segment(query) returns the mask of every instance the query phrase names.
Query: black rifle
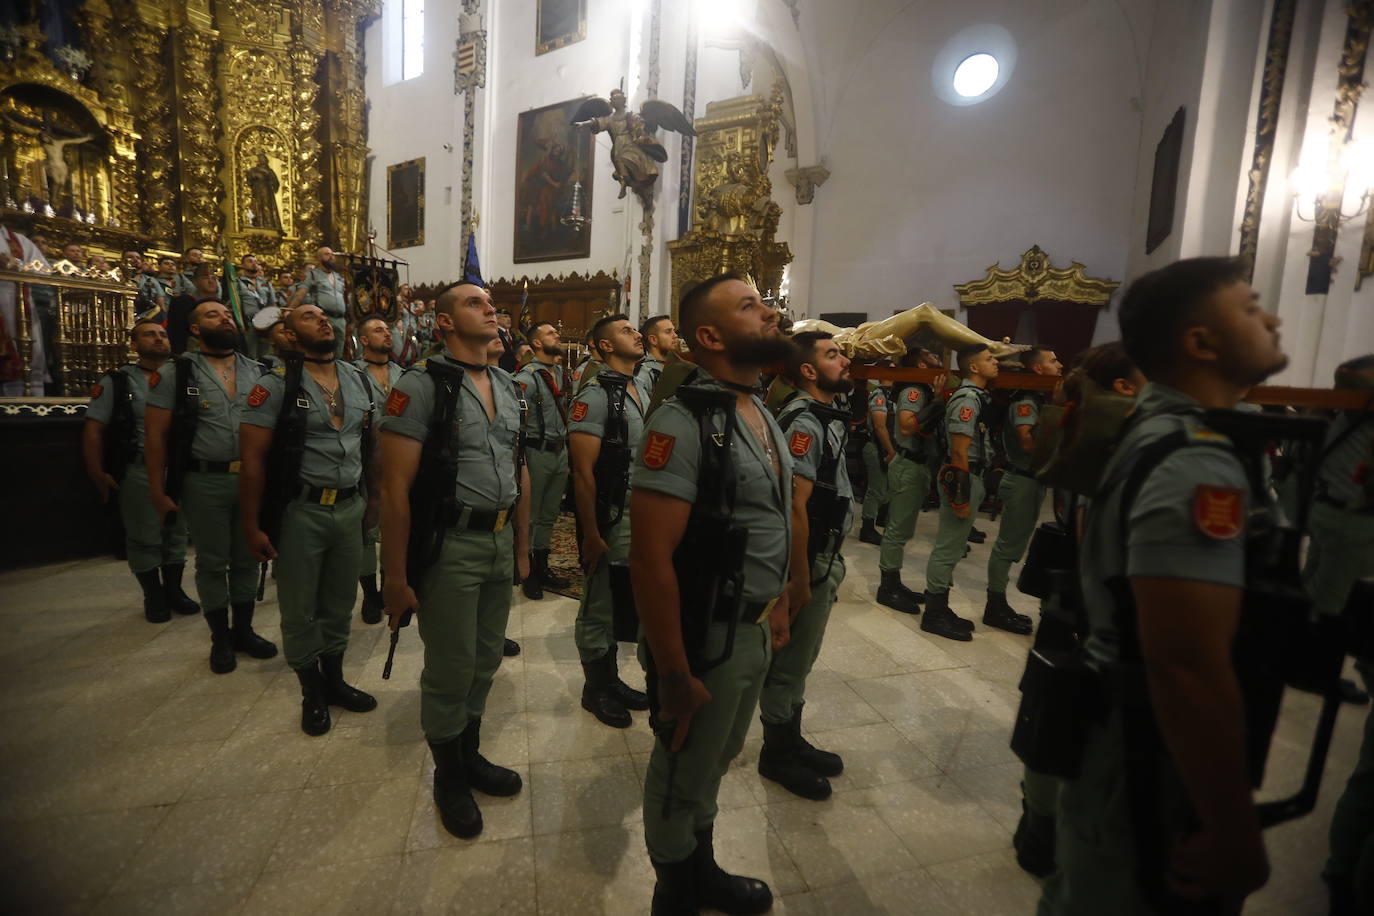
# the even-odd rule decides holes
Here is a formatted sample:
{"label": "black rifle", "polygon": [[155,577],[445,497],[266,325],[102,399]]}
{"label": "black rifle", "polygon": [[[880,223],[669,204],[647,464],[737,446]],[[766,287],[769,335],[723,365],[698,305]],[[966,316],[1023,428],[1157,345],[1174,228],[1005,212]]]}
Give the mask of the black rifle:
{"label": "black rifle", "polygon": [[[190,464],[193,444],[199,420],[200,399],[201,391],[195,383],[194,365],[190,357],[183,354],[174,359],[175,402],[173,406],[166,453],[166,471],[164,492],[175,503],[179,503],[184,489],[185,477]],[[163,521],[164,528],[172,528],[176,521],[176,512],[169,512]]]}
{"label": "black rifle", "polygon": [[630,475],[631,453],[625,403],[628,378],[615,373],[603,372],[597,375],[597,382],[606,393],[607,415],[599,454],[593,470],[596,487],[596,521],[600,535],[605,539],[623,516]]}
{"label": "black rifle", "polygon": [[301,472],[310,405],[303,391],[303,353],[288,350],[283,355],[285,370],[283,396],[265,465],[265,478],[259,516],[259,527],[273,543],[278,545],[286,506],[301,490]]}
{"label": "black rifle", "polygon": [[136,458],[140,446],[132,406],[129,377],[120,367],[107,373],[106,379],[111,389],[112,407],[111,418],[104,431],[102,447],[102,463],[104,471],[118,482],[122,482],[130,463]]}
{"label": "black rifle", "polygon": [[830,449],[829,424],[837,419],[848,429],[848,413],[808,398],[805,408],[788,413],[780,420],[780,427],[786,434],[805,410],[809,410],[819,421],[821,432],[821,456],[811,494],[807,502],[808,528],[807,557],[813,586],[824,580],[829,574],[829,569],[816,576],[815,561],[822,551],[831,548],[832,555],[837,552],[844,535],[844,522],[852,504],[850,498],[839,493],[837,485],[839,466],[844,457],[845,433],[837,450]]}
{"label": "black rifle", "polygon": [[438,559],[446,532],[456,523],[459,512],[456,497],[460,424],[457,408],[463,370],[438,359],[429,359],[424,366],[435,386],[434,405],[428,435],[423,445],[418,469],[409,494],[410,519],[406,569],[409,582],[414,586]]}

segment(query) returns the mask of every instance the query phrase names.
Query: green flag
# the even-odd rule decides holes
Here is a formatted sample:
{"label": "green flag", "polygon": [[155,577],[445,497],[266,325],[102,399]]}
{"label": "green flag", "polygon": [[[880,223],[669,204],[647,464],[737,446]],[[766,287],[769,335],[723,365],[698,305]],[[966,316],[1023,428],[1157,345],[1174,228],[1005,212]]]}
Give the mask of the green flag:
{"label": "green flag", "polygon": [[226,256],[223,261],[223,270],[224,282],[227,293],[227,299],[240,330],[246,333],[251,333],[251,329],[247,325],[244,318],[237,281],[236,269],[230,259]]}

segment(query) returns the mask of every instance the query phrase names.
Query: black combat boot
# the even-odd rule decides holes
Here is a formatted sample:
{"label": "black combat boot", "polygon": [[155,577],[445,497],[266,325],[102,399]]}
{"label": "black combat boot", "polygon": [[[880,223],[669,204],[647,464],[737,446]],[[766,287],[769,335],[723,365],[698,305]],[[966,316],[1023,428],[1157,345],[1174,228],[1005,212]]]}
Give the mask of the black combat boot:
{"label": "black combat boot", "polygon": [[759,757],[758,770],[760,775],[776,782],[793,794],[812,800],[824,800],[831,795],[832,789],[827,778],[806,765],[801,757],[800,736],[792,727],[800,720],[795,716],[787,722],[776,724],[763,723],[764,741]]}
{"label": "black combat boot", "polygon": [[696,832],[697,845],[691,859],[695,866],[693,877],[696,890],[696,900],[699,905],[718,910],[731,916],[749,916],[766,912],[771,909],[773,897],[768,885],[761,880],[727,873],[715,861],[713,846],[713,826]]}
{"label": "black combat boot", "polygon": [[243,652],[254,658],[263,659],[275,657],[278,652],[276,645],[253,631],[252,624],[255,607],[253,601],[233,602],[233,624],[232,628],[233,646],[236,651]]}
{"label": "black combat boot", "polygon": [[539,576],[543,586],[554,589],[568,588],[570,582],[565,578],[554,574],[549,567],[549,560],[550,550],[546,548],[534,551],[535,558],[538,564]]}
{"label": "black combat boot", "polygon": [[904,586],[900,578],[900,570],[880,570],[881,582],[876,594],[876,599],[878,603],[903,613],[916,615],[922,612],[920,606],[922,599],[920,594]]}
{"label": "black combat boot", "polygon": [[345,682],[343,675],[343,652],[331,655],[320,655],[319,660],[319,668],[325,683],[327,704],[339,706],[351,712],[359,713],[373,711],[377,706],[377,700],[371,695],[355,688]]}
{"label": "black combat boot", "polygon": [[608,653],[608,666],[611,678],[609,686],[610,691],[621,703],[626,709],[640,711],[649,709],[649,702],[646,694],[631,687],[620,679],[618,672],[618,647],[614,642]]}
{"label": "black combat boot", "polygon": [[521,651],[520,645],[517,641],[505,637],[503,647],[503,657],[514,657],[520,655]]}
{"label": "black combat boot", "polygon": [[970,543],[977,544],[983,544],[986,540],[986,533],[974,527],[971,526],[966,540]]}
{"label": "black combat boot", "polygon": [[581,700],[582,707],[593,714],[603,724],[615,728],[629,728],[634,720],[611,688],[611,681],[614,676],[614,659],[608,652],[601,657],[582,665],[585,677]]}
{"label": "black combat boot", "polygon": [[889,517],[889,503],[882,503],[879,508],[875,522],[877,528],[884,528],[887,526]]}
{"label": "black combat boot", "polygon": [[656,880],[651,907],[651,916],[698,916],[699,912],[696,896],[695,880],[696,862],[694,856],[678,862],[651,862],[656,874]]}
{"label": "black combat boot", "polygon": [[185,568],[184,564],[169,564],[161,567],[162,586],[167,606],[178,614],[187,615],[196,614],[201,611],[200,605],[183,591],[182,582]]}
{"label": "black combat boot", "polygon": [[143,607],[145,618],[149,623],[164,623],[170,621],[171,613],[157,568],[134,574],[143,592]]}
{"label": "black combat boot", "polygon": [[301,687],[302,697],[301,730],[307,735],[316,736],[322,735],[330,730],[331,724],[327,698],[327,687],[323,676],[316,665],[312,663],[298,669],[294,669]]}
{"label": "black combat boot", "polygon": [[513,770],[493,764],[479,753],[481,717],[469,719],[469,725],[458,738],[462,765],[470,787],[489,795],[502,797],[515,795],[521,790],[522,782],[520,775]]}
{"label": "black combat boot", "polygon": [[481,833],[483,826],[481,812],[472,794],[464,767],[459,736],[440,743],[428,742],[435,764],[433,790],[433,799],[443,825],[450,834],[462,838],[472,838]]}
{"label": "black combat boot", "polygon": [[920,626],[920,630],[957,641],[972,641],[972,622],[960,617],[950,610],[948,603],[948,592],[937,593],[927,591],[925,596],[926,608]]}
{"label": "black combat boot", "polygon": [[210,657],[210,667],[213,673],[222,674],[234,671],[237,665],[234,649],[234,642],[228,619],[228,609],[218,609],[206,610],[203,615],[212,634]]}
{"label": "black combat boot", "polygon": [[375,624],[380,622],[383,614],[384,604],[378,586],[376,573],[359,577],[359,581],[363,594],[361,610],[361,618],[364,623]]}
{"label": "black combat boot", "polygon": [[861,542],[876,545],[880,545],[882,541],[882,533],[877,528],[873,519],[863,519],[861,530],[859,537]]}
{"label": "black combat boot", "polygon": [[542,582],[534,552],[529,557],[529,572],[521,584],[522,591],[526,598],[532,600],[540,600],[543,596]]}
{"label": "black combat boot", "polygon": [[987,591],[988,597],[982,620],[985,625],[1020,635],[1030,635],[1033,630],[1033,622],[1030,617],[1016,612],[1007,602],[1005,592]]}
{"label": "black combat boot", "polygon": [[815,772],[827,777],[837,777],[843,772],[844,764],[840,755],[819,749],[810,744],[801,732],[801,720],[804,703],[794,707],[791,725],[798,748],[798,755],[802,763]]}
{"label": "black combat boot", "polygon": [[1022,814],[1013,837],[1013,846],[1018,864],[1028,873],[1039,878],[1046,878],[1055,869],[1055,837],[1057,824],[1055,817],[1036,814],[1030,811],[1023,797],[1022,804]]}

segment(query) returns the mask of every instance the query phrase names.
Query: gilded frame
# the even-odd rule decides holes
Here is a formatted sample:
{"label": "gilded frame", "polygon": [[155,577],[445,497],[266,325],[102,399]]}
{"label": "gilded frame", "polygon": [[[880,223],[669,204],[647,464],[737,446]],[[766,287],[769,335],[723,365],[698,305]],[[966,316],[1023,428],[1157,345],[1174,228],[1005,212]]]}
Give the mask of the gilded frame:
{"label": "gilded frame", "polygon": [[[392,250],[424,245],[425,157],[387,166],[387,247]],[[399,209],[411,201],[400,199],[404,196],[413,196],[413,217],[404,224],[398,216],[408,216]],[[411,187],[402,187],[403,182],[408,183]]]}
{"label": "gilded frame", "polygon": [[[573,232],[561,223],[575,181],[582,181],[582,208],[590,213],[593,197],[594,167],[594,139],[590,131],[571,127],[572,116],[586,99],[581,97],[522,112],[517,115],[517,136],[514,160],[513,262],[517,264],[588,258],[591,253],[590,227]],[[557,175],[557,184],[537,182],[531,177],[545,168]],[[546,144],[551,138],[560,142],[553,148]],[[554,158],[554,150],[563,150],[563,158]]]}
{"label": "gilded frame", "polygon": [[583,40],[587,37],[586,0],[537,0],[535,55],[539,56]]}

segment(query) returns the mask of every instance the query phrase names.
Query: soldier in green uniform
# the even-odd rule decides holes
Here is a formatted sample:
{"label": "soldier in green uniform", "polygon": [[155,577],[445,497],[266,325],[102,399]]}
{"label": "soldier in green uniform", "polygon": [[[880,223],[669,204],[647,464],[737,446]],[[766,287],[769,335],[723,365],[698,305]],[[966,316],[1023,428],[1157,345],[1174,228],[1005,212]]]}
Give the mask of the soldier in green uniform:
{"label": "soldier in green uniform", "polygon": [[266,369],[271,370],[283,365],[281,354],[295,348],[294,339],[287,334],[283,317],[287,312],[274,305],[260,310],[254,317],[252,323],[253,332],[258,338],[258,362]]}
{"label": "soldier in green uniform", "polygon": [[[371,389],[361,370],[334,358],[333,326],[317,306],[304,305],[291,310],[286,327],[304,357],[299,387],[291,390],[286,366],[264,375],[247,396],[240,431],[242,463],[239,479],[242,526],[249,549],[259,561],[275,560],[283,644],[287,662],[298,677],[302,693],[301,729],[308,735],[323,735],[331,726],[328,705],[338,705],[354,713],[375,710],[376,699],[344,682],[343,664],[357,588],[354,572],[359,566],[367,484],[364,478],[374,407]],[[281,481],[289,500],[282,511],[276,545],[262,528],[268,461],[274,438],[292,434],[277,428],[288,412],[297,409],[305,411],[305,423],[299,434],[300,459],[297,479]]]}
{"label": "soldier in green uniform", "polygon": [[839,549],[852,521],[852,490],[844,456],[848,426],[845,413],[836,407],[837,399],[854,388],[849,375],[849,362],[828,332],[802,332],[791,337],[796,350],[786,368],[786,376],[798,393],[778,414],[793,462],[792,525],[789,596],[795,611],[790,624],[789,643],[774,653],[760,697],[760,716],[765,734],[757,771],[799,796],[820,801],[832,794],[829,779],[843,772],[842,757],[813,747],[800,732],[807,680],[819,652],[837,592],[847,568]]}
{"label": "soldier in green uniform", "polygon": [[[892,438],[895,456],[888,464],[888,522],[883,531],[879,556],[880,584],[875,597],[878,603],[903,613],[919,614],[922,595],[902,584],[901,577],[905,547],[914,533],[917,518],[929,490],[930,480],[927,452],[933,413],[939,410],[936,393],[925,383],[917,383],[898,388],[888,406],[897,410],[896,430]],[[929,368],[928,351],[920,350],[915,355],[914,368]]]}
{"label": "soldier in green uniform", "polygon": [[567,588],[568,582],[550,571],[548,563],[553,529],[568,481],[567,418],[569,388],[566,370],[556,361],[561,341],[557,327],[543,321],[530,330],[529,340],[535,355],[515,376],[527,402],[524,445],[531,483],[531,541],[530,574],[522,584],[523,593],[530,599],[542,599],[544,587]]}
{"label": "soldier in green uniform", "polygon": [[570,393],[575,394],[587,380],[595,376],[601,367],[600,361],[592,341],[591,331],[589,331],[585,340],[586,353],[573,369],[571,375]]}
{"label": "soldier in green uniform", "polygon": [[185,250],[183,257],[184,269],[178,272],[173,282],[172,291],[172,296],[189,296],[199,298],[198,288],[194,281],[198,268],[206,264],[203,251],[196,246]]}
{"label": "soldier in green uniform", "polygon": [[[1046,398],[1038,392],[1018,391],[1011,401],[1003,428],[1004,451],[1008,462],[997,491],[1003,507],[998,535],[990,554],[987,569],[987,601],[983,617],[984,624],[1020,632],[1030,632],[1019,627],[1021,617],[1007,602],[1006,593],[1011,566],[1021,560],[1038,523],[1045,490],[1029,469],[1040,409]],[[1037,376],[1062,376],[1062,364],[1053,351],[1036,345],[1022,354],[1022,365]],[[1011,620],[1017,626],[1007,627],[1002,624]]]}
{"label": "soldier in green uniform", "polygon": [[867,483],[862,508],[861,542],[877,545],[882,544],[882,535],[877,524],[881,512],[889,506],[888,469],[897,456],[889,430],[890,390],[887,386],[875,385],[869,395],[866,423],[868,438],[862,449]]}
{"label": "soldier in green uniform", "polygon": [[[391,329],[381,315],[369,315],[359,323],[359,333],[362,355],[354,364],[370,384],[372,399],[379,409],[386,401],[394,384],[405,371],[392,358],[393,343]],[[379,525],[371,525],[363,531],[363,547],[359,571],[359,582],[363,592],[361,615],[363,622],[373,624],[380,622],[383,609],[383,604],[377,580],[378,562],[376,546],[380,530]]]}
{"label": "soldier in green uniform", "polygon": [[343,356],[347,339],[346,330],[346,319],[348,300],[345,278],[337,270],[332,249],[326,245],[316,251],[317,264],[308,269],[301,283],[296,286],[287,305],[292,307],[305,303],[316,305],[326,313],[335,329],[335,356]]}
{"label": "soldier in green uniform", "polygon": [[[169,513],[182,513],[196,549],[196,587],[212,637],[209,667],[217,674],[235,670],[237,651],[261,659],[275,657],[277,646],[252,631],[259,565],[247,548],[238,512],[239,425],[245,400],[262,373],[261,365],[234,350],[239,334],[232,315],[224,303],[211,299],[196,303],[189,315],[190,335],[200,341],[199,352],[186,354],[150,377],[146,412],[146,461],[151,502],[159,517],[166,519]],[[195,426],[179,506],[164,490],[170,448],[183,448],[182,442],[171,442],[173,410],[186,405],[195,409]]]}
{"label": "soldier in green uniform", "polygon": [[993,455],[993,446],[982,414],[991,399],[986,387],[998,373],[998,363],[985,344],[975,344],[959,350],[959,366],[965,378],[946,403],[944,424],[949,446],[946,462],[939,472],[941,503],[936,541],[928,560],[926,575],[925,613],[921,623],[921,630],[959,641],[972,640],[973,623],[949,610],[949,599],[953,570],[963,556],[974,512],[984,497],[982,475]]}
{"label": "soldier in green uniform", "polygon": [[[381,539],[385,605],[395,627],[404,611],[414,610],[426,651],[421,684],[421,723],[435,760],[434,801],[446,830],[459,837],[480,834],[483,820],[471,790],[499,796],[515,795],[521,788],[520,774],[488,762],[480,753],[481,720],[494,675],[501,661],[512,595],[513,563],[522,577],[528,574],[529,480],[516,458],[521,423],[518,387],[509,373],[487,364],[487,346],[499,334],[489,293],[475,284],[463,283],[446,287],[436,299],[435,330],[443,336],[446,352],[410,369],[393,385],[380,426],[383,470]],[[446,529],[436,559],[415,582],[408,581],[407,552],[412,549],[410,492],[425,459],[424,443],[442,435],[457,469],[451,493],[437,496],[452,512],[440,521]],[[452,383],[455,400],[449,429],[434,430],[436,399]]]}
{"label": "soldier in green uniform", "polygon": [[82,445],[85,468],[105,503],[115,493],[125,532],[127,561],[143,591],[145,618],[155,624],[170,620],[172,610],[186,615],[200,612],[200,606],[182,591],[187,539],[184,523],[178,521],[165,530],[150,501],[147,470],[144,461],[144,415],[150,380],[170,358],[170,344],[164,327],[154,320],[138,320],[130,333],[138,361],[110,371],[94,386],[84,420]]}
{"label": "soldier in green uniform", "polygon": [[[264,308],[276,306],[276,295],[270,281],[262,271],[255,256],[246,254],[241,257],[239,268],[236,274],[241,307],[244,320],[251,329],[256,314]],[[255,358],[259,356],[257,335],[246,329],[245,336],[247,355]]]}
{"label": "soldier in green uniform", "polygon": [[652,396],[653,389],[667,364],[678,358],[678,334],[671,317],[667,315],[658,315],[650,318],[641,324],[640,331],[644,349],[644,356],[635,373],[637,385],[646,400]]}
{"label": "soldier in green uniform", "polygon": [[[1079,567],[1089,633],[1084,643],[1090,664],[1123,689],[1107,691],[1107,712],[1087,731],[1078,778],[1063,781],[1058,808],[1057,871],[1045,882],[1040,914],[1179,913],[1181,896],[1215,908],[1207,912],[1240,912],[1245,897],[1267,881],[1268,863],[1250,788],[1245,709],[1232,656],[1246,582],[1246,519],[1271,508],[1266,492],[1252,492],[1245,467],[1225,436],[1203,425],[1203,409],[1232,407],[1253,387],[1287,364],[1278,342],[1278,319],[1261,308],[1240,258],[1194,258],[1148,273],[1130,285],[1119,308],[1122,340],[1130,356],[1149,379],[1087,511]],[[1138,748],[1128,757],[1125,699],[1147,689],[1148,714],[1133,700],[1129,715],[1150,715],[1158,737],[1158,752]],[[1188,813],[1141,844],[1136,812]],[[1172,435],[1179,445],[1144,468],[1142,480],[1131,469],[1147,449]],[[1150,769],[1155,798],[1130,802],[1139,767]],[[1122,504],[1128,476],[1137,484],[1130,504]],[[1117,629],[1123,616],[1132,629]]]}
{"label": "soldier in green uniform", "polygon": [[[1331,424],[1318,471],[1317,493],[1309,515],[1310,546],[1305,577],[1318,614],[1337,615],[1346,605],[1355,580],[1374,575],[1374,412],[1342,412]],[[1330,888],[1332,916],[1345,916],[1374,911],[1374,714],[1368,713],[1358,761],[1336,806],[1330,830],[1330,855],[1323,874]],[[1374,354],[1345,362],[1335,371],[1336,388],[1374,392]],[[1368,691],[1374,692],[1374,663],[1363,659],[1355,665]]]}
{"label": "soldier in green uniform", "polygon": [[648,396],[640,390],[632,372],[643,351],[640,335],[623,314],[601,317],[591,331],[594,345],[598,348],[603,368],[578,394],[569,411],[569,449],[573,474],[574,494],[583,542],[581,552],[585,581],[574,631],[585,679],[580,704],[602,723],[615,728],[628,728],[633,721],[628,710],[648,709],[647,695],[626,685],[618,675],[618,652],[613,615],[616,600],[628,604],[630,524],[628,501],[630,459],[641,443]]}
{"label": "soldier in green uniform", "polygon": [[[647,849],[657,877],[652,909],[655,915],[694,913],[702,906],[734,913],[762,913],[772,905],[772,893],[763,881],[724,873],[713,857],[713,828],[721,779],[744,743],[772,653],[787,643],[789,620],[787,595],[792,466],[780,429],[754,393],[762,367],[787,359],[792,347],[779,333],[777,313],[763,302],[756,289],[731,274],[706,280],[684,294],[678,316],[697,363],[693,387],[724,394],[726,407],[705,407],[688,400],[685,387],[650,414],[632,476],[631,575],[644,638],[639,649],[651,697],[651,721],[658,735],[646,774],[643,813]],[[705,519],[721,490],[734,490],[728,523],[732,532],[745,532],[747,543],[731,545],[684,538],[694,518]],[[681,594],[726,573],[718,567],[728,562],[741,579],[738,592],[713,589],[711,605],[683,604]],[[711,479],[701,471],[727,463],[729,478]],[[727,456],[704,451],[719,447]]]}

